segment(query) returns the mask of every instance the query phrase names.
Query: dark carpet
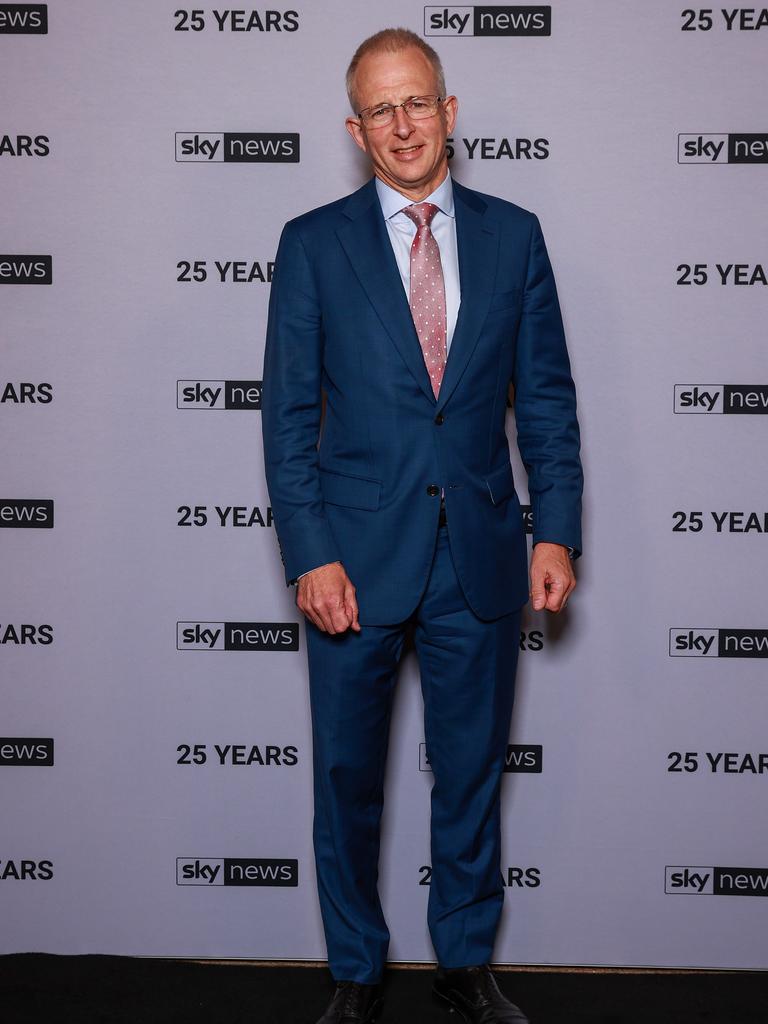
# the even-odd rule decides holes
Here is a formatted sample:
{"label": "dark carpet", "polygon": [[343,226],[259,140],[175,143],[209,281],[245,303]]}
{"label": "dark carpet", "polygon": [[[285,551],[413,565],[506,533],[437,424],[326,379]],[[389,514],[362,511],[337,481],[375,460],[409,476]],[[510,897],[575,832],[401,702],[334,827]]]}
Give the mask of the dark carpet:
{"label": "dark carpet", "polygon": [[[224,1024],[315,1024],[332,992],[329,972],[321,968],[271,967],[249,964],[217,964],[107,956],[57,956],[38,954],[0,956],[0,1023],[5,1024]],[[768,1024],[768,975],[756,972],[636,974],[544,971],[504,972],[499,975],[504,992],[526,1012],[535,1024]],[[386,1009],[379,1024],[459,1024],[458,1019],[431,1002],[431,971],[392,969],[386,979]]]}

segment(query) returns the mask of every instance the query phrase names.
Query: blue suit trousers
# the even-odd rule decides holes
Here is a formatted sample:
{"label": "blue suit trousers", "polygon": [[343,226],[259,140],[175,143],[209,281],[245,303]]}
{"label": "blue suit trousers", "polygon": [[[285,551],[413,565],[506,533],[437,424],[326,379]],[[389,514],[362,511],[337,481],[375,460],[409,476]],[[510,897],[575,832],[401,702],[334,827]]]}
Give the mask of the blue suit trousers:
{"label": "blue suit trousers", "polygon": [[362,631],[330,636],[306,621],[313,734],[314,796],[314,844],[319,896],[331,972],[335,979],[371,983],[379,982],[387,957],[389,933],[379,898],[377,883],[384,776],[393,693],[406,630],[412,627],[421,680],[426,746],[434,777],[431,799],[431,879],[427,920],[437,960],[445,969],[490,962],[504,896],[500,864],[500,789],[509,734],[519,642],[520,610],[489,621],[478,619],[464,597],[451,556],[448,526],[437,530],[433,560],[422,598],[409,621],[390,625],[362,625]]}

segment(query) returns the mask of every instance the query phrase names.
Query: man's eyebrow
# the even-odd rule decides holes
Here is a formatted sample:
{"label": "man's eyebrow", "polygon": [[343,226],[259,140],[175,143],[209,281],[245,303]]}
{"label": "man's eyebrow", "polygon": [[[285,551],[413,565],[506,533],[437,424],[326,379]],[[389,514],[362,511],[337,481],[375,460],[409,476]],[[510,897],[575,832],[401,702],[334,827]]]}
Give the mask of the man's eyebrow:
{"label": "man's eyebrow", "polygon": [[[390,101],[386,100],[382,100],[371,104],[361,109],[367,109],[371,107],[376,107],[386,105],[391,105],[395,106],[400,104],[394,104]],[[436,93],[415,93],[408,96],[400,102],[404,103],[416,98],[427,95],[439,95]]]}

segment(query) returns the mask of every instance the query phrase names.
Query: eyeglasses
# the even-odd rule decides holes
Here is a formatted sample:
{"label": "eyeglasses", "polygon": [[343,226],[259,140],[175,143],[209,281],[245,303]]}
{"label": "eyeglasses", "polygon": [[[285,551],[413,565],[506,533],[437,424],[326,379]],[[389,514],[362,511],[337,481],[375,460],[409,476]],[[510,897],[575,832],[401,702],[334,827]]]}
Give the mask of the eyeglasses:
{"label": "eyeglasses", "polygon": [[393,121],[396,109],[400,107],[409,118],[413,120],[425,119],[435,115],[439,105],[445,98],[431,94],[431,96],[416,96],[396,105],[385,103],[372,106],[360,111],[358,115],[366,126],[370,128],[385,127]]}

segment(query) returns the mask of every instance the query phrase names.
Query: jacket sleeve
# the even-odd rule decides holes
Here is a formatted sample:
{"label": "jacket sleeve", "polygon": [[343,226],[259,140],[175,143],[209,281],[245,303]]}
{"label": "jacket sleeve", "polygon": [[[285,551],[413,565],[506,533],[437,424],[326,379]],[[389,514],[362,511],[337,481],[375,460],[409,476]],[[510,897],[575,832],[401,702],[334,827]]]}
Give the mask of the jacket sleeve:
{"label": "jacket sleeve", "polygon": [[533,542],[546,541],[571,547],[575,558],[581,553],[581,500],[583,477],[579,454],[580,440],[575,394],[554,278],[538,219],[533,216],[521,321],[519,326],[513,376],[518,448],[527,471],[533,522]]}
{"label": "jacket sleeve", "polygon": [[312,569],[340,558],[325,515],[319,477],[317,444],[320,430],[323,335],[321,308],[310,262],[296,224],[290,221],[283,230],[277,252],[270,296],[263,376],[262,422],[265,472],[287,583]]}

